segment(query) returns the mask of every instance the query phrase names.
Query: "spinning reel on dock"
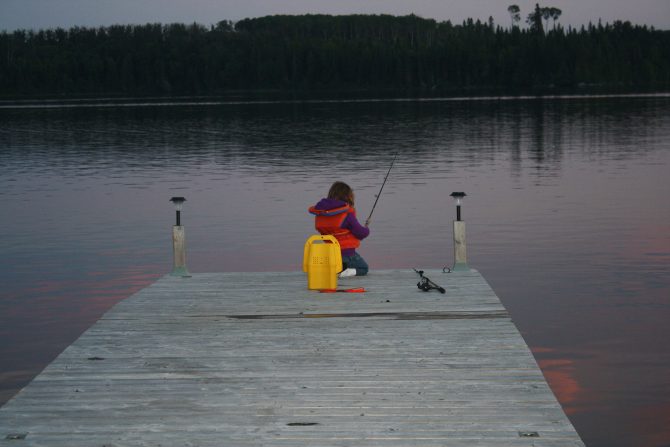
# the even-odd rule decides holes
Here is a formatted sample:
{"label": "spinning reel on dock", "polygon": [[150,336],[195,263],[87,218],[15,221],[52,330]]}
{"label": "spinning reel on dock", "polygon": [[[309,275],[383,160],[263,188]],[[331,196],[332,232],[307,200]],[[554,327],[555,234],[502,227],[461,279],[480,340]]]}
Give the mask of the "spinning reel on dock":
{"label": "spinning reel on dock", "polygon": [[434,289],[438,291],[443,294],[447,291],[442,287],[438,285],[431,280],[427,277],[423,275],[424,271],[415,269],[413,270],[419,275],[421,279],[417,284],[417,287],[425,292],[427,292]]}

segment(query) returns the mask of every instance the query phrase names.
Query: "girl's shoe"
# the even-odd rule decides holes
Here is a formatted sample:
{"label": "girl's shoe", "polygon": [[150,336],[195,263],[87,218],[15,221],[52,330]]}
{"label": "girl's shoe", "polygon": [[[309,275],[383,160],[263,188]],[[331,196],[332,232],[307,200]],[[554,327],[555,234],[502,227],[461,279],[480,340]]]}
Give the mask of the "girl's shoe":
{"label": "girl's shoe", "polygon": [[356,269],[352,268],[348,268],[339,273],[339,278],[343,278],[355,276],[356,274]]}

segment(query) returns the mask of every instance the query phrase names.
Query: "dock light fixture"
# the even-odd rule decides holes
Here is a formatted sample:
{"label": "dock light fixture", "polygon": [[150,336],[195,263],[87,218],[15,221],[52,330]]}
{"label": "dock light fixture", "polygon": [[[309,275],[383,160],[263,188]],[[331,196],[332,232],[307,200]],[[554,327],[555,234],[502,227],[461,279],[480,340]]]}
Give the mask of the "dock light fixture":
{"label": "dock light fixture", "polygon": [[464,192],[453,192],[449,195],[456,201],[457,211],[457,221],[461,221],[461,205],[462,201],[466,195]]}
{"label": "dock light fixture", "polygon": [[169,200],[174,204],[176,211],[176,224],[173,228],[173,242],[174,264],[172,276],[191,277],[186,267],[185,242],[185,233],[184,228],[181,224],[181,211],[186,200],[184,197],[173,197]]}
{"label": "dock light fixture", "polygon": [[176,211],[176,225],[179,226],[181,225],[181,211],[183,207],[183,203],[187,200],[183,197],[173,197],[169,200],[174,204]]}

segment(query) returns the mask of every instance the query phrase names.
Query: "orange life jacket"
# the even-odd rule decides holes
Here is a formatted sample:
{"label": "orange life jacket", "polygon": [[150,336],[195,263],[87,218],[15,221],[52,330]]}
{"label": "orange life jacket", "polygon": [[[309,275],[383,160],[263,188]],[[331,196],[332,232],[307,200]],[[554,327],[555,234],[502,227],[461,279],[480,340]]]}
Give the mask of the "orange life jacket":
{"label": "orange life jacket", "polygon": [[317,209],[313,206],[309,208],[309,212],[316,216],[315,221],[315,228],[321,234],[329,234],[335,236],[340,245],[341,249],[354,249],[360,246],[360,240],[354,236],[349,229],[342,228],[343,223],[349,214],[355,215],[355,209],[347,204],[338,208],[327,210],[321,210]]}

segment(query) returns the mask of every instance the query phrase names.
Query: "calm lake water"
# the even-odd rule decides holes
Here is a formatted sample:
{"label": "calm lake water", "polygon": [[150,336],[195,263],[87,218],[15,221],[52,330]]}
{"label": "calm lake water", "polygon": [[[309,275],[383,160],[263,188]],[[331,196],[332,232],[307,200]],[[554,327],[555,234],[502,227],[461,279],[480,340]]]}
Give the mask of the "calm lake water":
{"label": "calm lake water", "polygon": [[469,264],[483,273],[510,312],[566,412],[588,446],[670,446],[670,99],[668,95],[647,96],[295,102],[252,103],[216,101],[180,103],[33,105],[10,106],[0,103],[0,193],[3,229],[0,238],[0,404],[6,401],[113,305],[171,270],[172,195],[187,197],[182,219],[188,238],[188,267],[192,272],[300,270],[304,240],[314,229],[306,208],[323,196],[334,179],[344,180],[355,188],[359,215],[367,216],[394,153],[399,155],[371,222],[372,235],[359,250],[373,268],[438,268],[452,263],[451,221],[456,217],[450,192],[466,191],[462,215],[468,226]]}

